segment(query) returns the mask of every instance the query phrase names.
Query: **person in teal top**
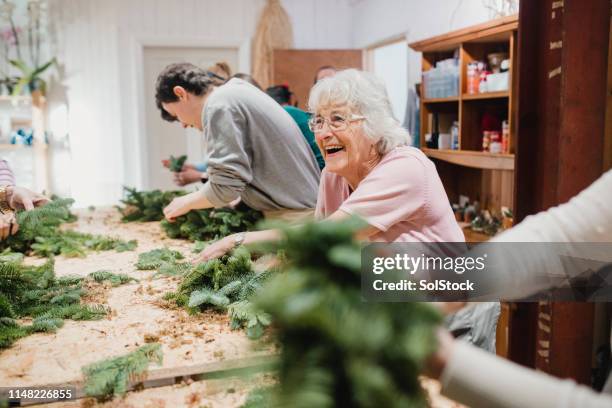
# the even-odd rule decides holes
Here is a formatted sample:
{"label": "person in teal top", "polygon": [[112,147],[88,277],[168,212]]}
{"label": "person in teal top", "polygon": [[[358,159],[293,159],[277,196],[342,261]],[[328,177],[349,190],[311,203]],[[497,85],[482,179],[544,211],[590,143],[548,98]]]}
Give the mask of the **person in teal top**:
{"label": "person in teal top", "polygon": [[321,170],[326,166],[322,155],[316,143],[313,132],[309,129],[308,122],[310,118],[311,114],[291,105],[291,99],[292,93],[286,85],[267,87],[266,93],[279,103],[285,109],[297,124],[313,152]]}

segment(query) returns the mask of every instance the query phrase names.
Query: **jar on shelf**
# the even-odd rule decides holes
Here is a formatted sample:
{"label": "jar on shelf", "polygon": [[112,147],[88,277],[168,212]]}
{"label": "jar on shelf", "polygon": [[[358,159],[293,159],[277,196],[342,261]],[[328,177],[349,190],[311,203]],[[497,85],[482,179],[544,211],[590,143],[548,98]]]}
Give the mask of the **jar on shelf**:
{"label": "jar on shelf", "polygon": [[490,131],[489,134],[490,139],[489,146],[489,152],[498,154],[502,152],[502,149],[501,136],[499,131]]}
{"label": "jar on shelf", "polygon": [[510,138],[509,125],[507,120],[504,120],[502,124],[502,152],[506,154],[510,153]]}
{"label": "jar on shelf", "polygon": [[482,146],[482,150],[483,152],[487,152],[489,151],[490,141],[490,131],[484,131],[483,133]]}

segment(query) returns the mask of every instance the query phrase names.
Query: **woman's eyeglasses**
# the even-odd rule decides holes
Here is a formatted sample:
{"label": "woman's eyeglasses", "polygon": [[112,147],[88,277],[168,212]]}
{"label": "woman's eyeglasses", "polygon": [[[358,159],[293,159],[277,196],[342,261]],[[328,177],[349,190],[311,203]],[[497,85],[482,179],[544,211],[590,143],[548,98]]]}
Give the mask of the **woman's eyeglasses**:
{"label": "woman's eyeglasses", "polygon": [[333,114],[329,119],[321,116],[314,116],[308,121],[309,129],[313,132],[318,133],[322,132],[324,128],[326,123],[332,132],[346,130],[351,122],[353,122],[365,119],[365,117],[357,115],[352,115],[348,118],[344,116],[337,114]]}

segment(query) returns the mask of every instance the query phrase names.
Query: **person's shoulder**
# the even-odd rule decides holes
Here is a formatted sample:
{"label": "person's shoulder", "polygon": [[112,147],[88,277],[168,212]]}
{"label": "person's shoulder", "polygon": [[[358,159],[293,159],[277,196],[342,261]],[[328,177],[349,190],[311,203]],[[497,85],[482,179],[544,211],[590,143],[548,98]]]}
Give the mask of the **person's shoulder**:
{"label": "person's shoulder", "polygon": [[410,146],[399,146],[394,148],[382,157],[381,164],[393,163],[399,165],[403,164],[410,165],[419,164],[427,168],[431,167],[433,163],[420,149]]}
{"label": "person's shoulder", "polygon": [[239,78],[232,78],[224,84],[215,88],[209,98],[209,103],[225,103],[244,99],[245,94],[255,96],[261,92],[257,88],[245,81]]}
{"label": "person's shoulder", "polygon": [[287,105],[283,106],[283,107],[286,112],[295,119],[298,123],[307,122],[310,117],[310,115],[306,112],[299,108]]}

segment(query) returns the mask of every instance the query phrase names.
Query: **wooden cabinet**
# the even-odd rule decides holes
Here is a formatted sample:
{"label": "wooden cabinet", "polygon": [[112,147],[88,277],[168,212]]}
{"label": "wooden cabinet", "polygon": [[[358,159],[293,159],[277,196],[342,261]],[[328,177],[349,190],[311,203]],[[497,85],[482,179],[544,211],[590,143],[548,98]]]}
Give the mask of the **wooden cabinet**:
{"label": "wooden cabinet", "polygon": [[[511,16],[409,44],[411,48],[422,53],[422,68],[424,75],[440,61],[451,58],[458,58],[458,94],[440,98],[427,98],[428,94],[425,83],[421,84],[420,144],[425,154],[435,161],[450,200],[456,203],[459,195],[466,195],[473,201],[478,201],[493,214],[499,214],[502,206],[514,209],[514,180],[517,102],[516,94],[517,40],[518,18]],[[468,93],[468,65],[476,61],[487,61],[487,56],[493,53],[505,53],[510,60],[508,86],[506,90],[478,93]],[[482,121],[484,115],[508,122],[509,131],[509,147],[506,153],[493,153],[482,151],[483,139]],[[439,133],[450,133],[453,122],[459,123],[458,150],[427,148],[425,135],[433,133],[436,121]]]}

